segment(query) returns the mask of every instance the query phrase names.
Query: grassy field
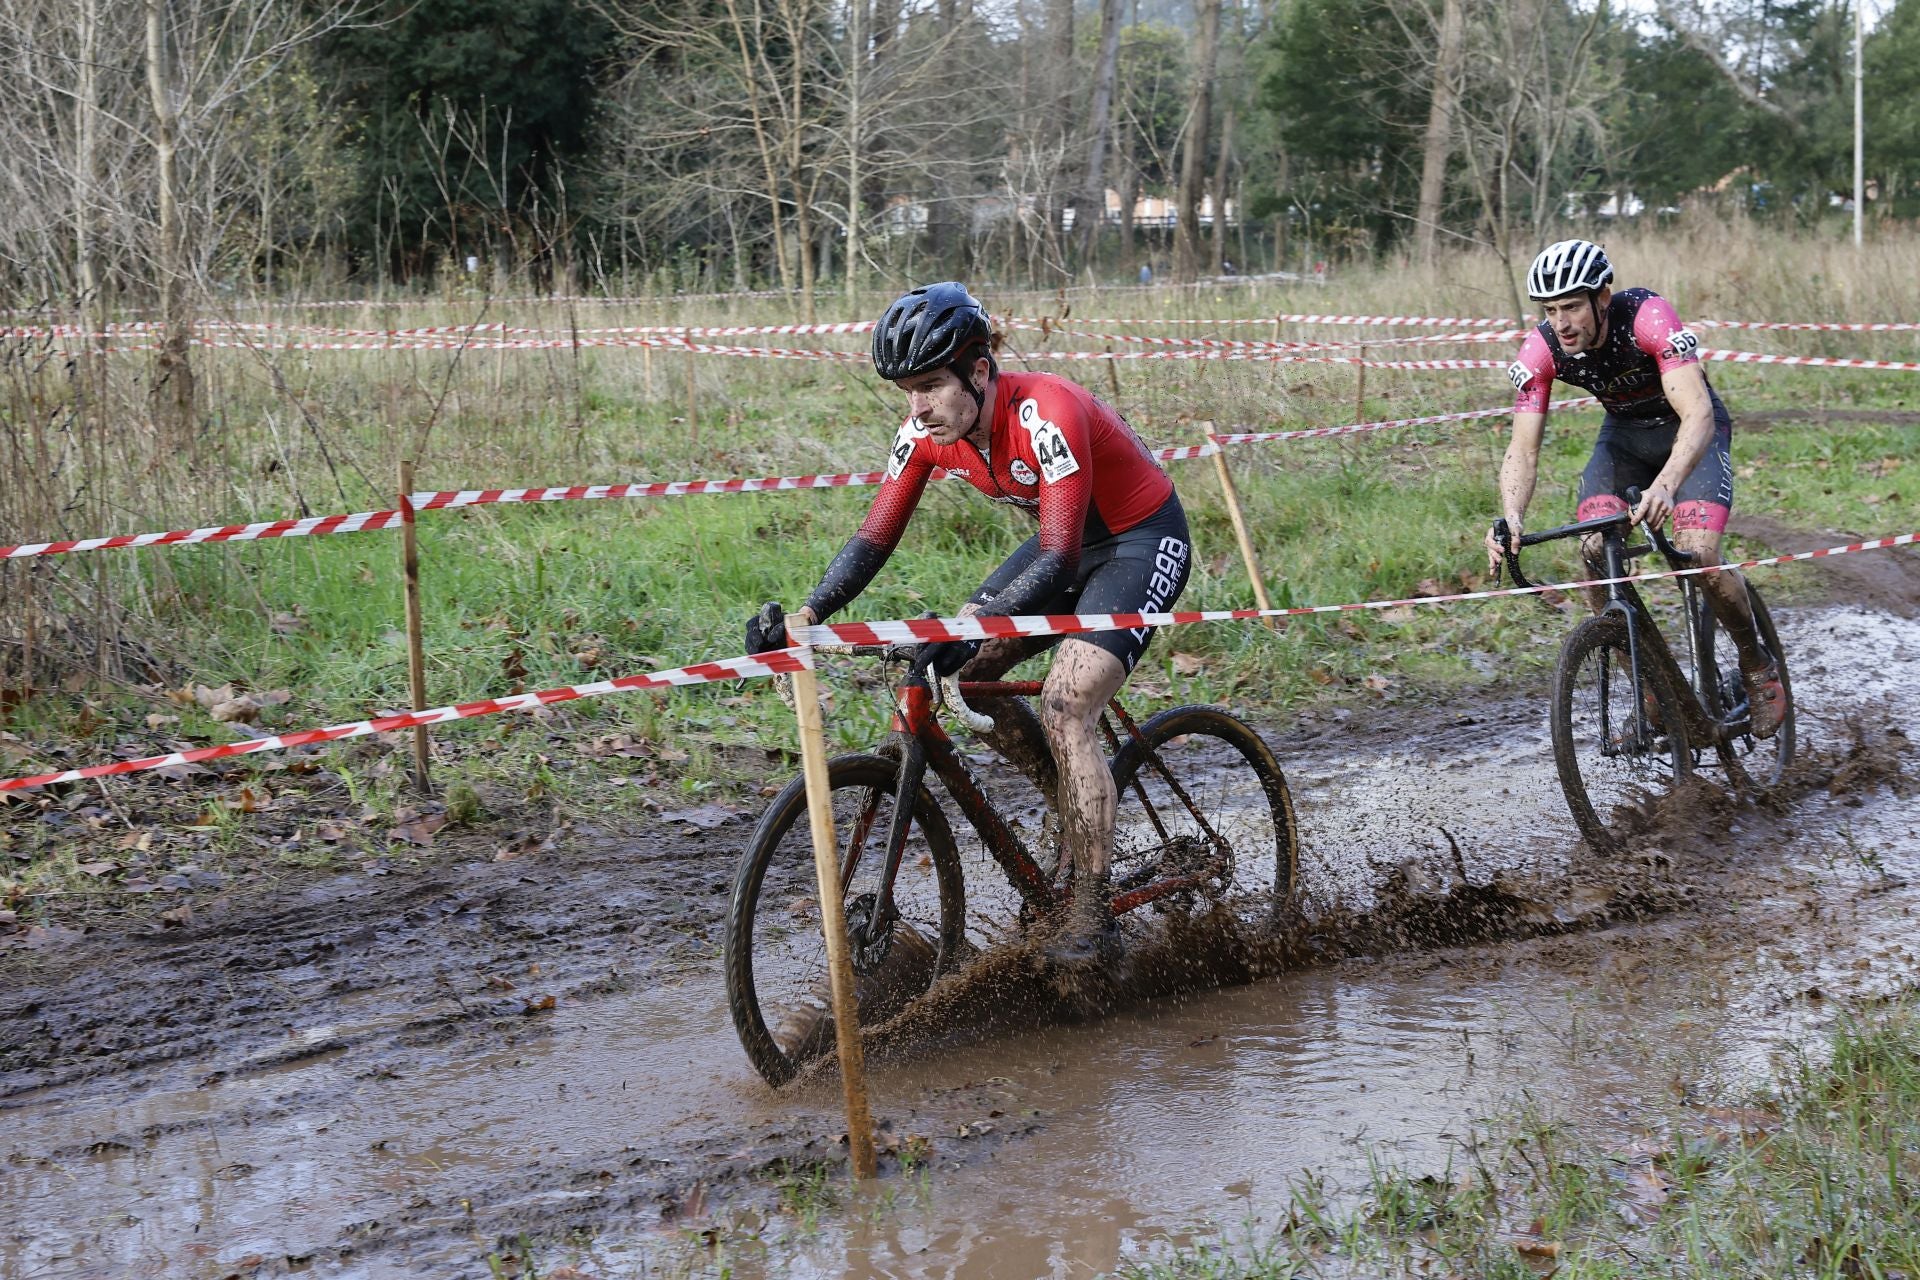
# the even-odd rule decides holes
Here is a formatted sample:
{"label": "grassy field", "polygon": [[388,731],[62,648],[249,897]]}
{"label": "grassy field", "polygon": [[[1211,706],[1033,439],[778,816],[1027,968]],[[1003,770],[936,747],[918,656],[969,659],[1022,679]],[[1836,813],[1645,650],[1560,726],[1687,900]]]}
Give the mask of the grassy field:
{"label": "grassy field", "polygon": [[[162,445],[146,413],[143,357],[113,362],[89,410],[71,368],[48,351],[18,351],[4,373],[13,461],[0,541],[118,533],[391,506],[396,461],[411,456],[423,489],[597,483],[876,469],[903,409],[898,395],[861,369],[823,363],[590,349],[511,352],[202,352],[206,429],[188,445]],[[405,706],[407,688],[397,536],[376,533],[48,558],[5,566],[4,775],[229,740],[192,688],[252,690],[267,729],[311,727]],[[739,654],[745,617],[762,600],[798,601],[863,514],[871,489],[497,507],[425,514],[419,524],[431,706]],[[1496,420],[1235,448],[1228,456],[1277,602],[1339,603],[1477,586],[1506,421]],[[607,822],[682,795],[747,807],[791,740],[791,719],[762,683],[626,696],[436,729],[437,777],[457,828],[485,819]],[[122,840],[188,808],[201,828],[174,856],[239,865],[368,856],[421,805],[402,788],[401,742],[338,746],[293,772],[264,758],[195,778],[132,779],[16,802],[1,833],[14,859],[6,896],[30,912],[48,887],[83,898],[104,882],[73,873],[93,839]],[[1297,621],[1279,636],[1254,626],[1198,626],[1160,636],[1132,684],[1138,699],[1226,701],[1271,722],[1310,701],[1426,699],[1538,679],[1569,619],[1530,600]],[[1919,509],[1920,375],[1715,364],[1709,373],[1736,416],[1737,506],[1806,529],[1907,533]],[[1613,242],[1624,281],[1654,284],[1690,318],[1907,320],[1920,236],[1852,249],[1739,228],[1698,227]],[[1118,365],[1119,405],[1150,444],[1196,443],[1205,422],[1270,430],[1486,407],[1511,400],[1501,371],[1368,371],[1363,398],[1348,366],[1142,360]],[[1328,285],[1074,292],[1066,328],[1105,318],[1226,322],[1297,311],[1502,316],[1512,307],[1499,263],[1469,256],[1429,272],[1390,261],[1338,271]],[[1028,529],[955,482],[933,487],[901,550],[847,618],[892,618],[955,608]],[[556,335],[616,323],[790,323],[793,309],[767,298],[594,308],[443,296],[346,311],[233,311],[235,317],[365,328],[475,321],[537,325]],[[1210,461],[1169,464],[1193,519],[1199,565],[1182,605],[1207,608],[1252,604]],[[1920,360],[1917,336],[1710,332],[1709,346]],[[1571,413],[1554,419],[1533,523],[1567,515],[1598,415]],[[1004,364],[1056,370],[1112,395],[1106,366],[1048,359],[1099,340],[1015,329]],[[842,746],[872,742],[885,726],[883,699],[839,677],[829,730]],[[982,290],[996,312],[1061,316],[1060,297]],[[1818,567],[1791,567],[1761,580],[1784,599],[1816,595]],[[67,433],[61,467],[29,465],[45,424]],[[1371,355],[1506,357],[1498,343],[1442,352],[1378,348]],[[1286,325],[1287,339],[1344,340],[1379,331]],[[860,335],[732,340],[860,349]],[[266,813],[233,798],[247,786],[276,795]],[[1272,337],[1265,324],[1219,327],[1219,336]],[[342,841],[315,841],[321,821],[352,828]],[[31,669],[19,643],[31,613],[37,638]],[[49,826],[51,807],[81,816]]]}
{"label": "grassy field", "polygon": [[1703,1105],[1678,1111],[1661,1134],[1625,1146],[1596,1142],[1550,1119],[1518,1112],[1487,1125],[1456,1150],[1451,1176],[1417,1175],[1378,1165],[1363,1204],[1336,1206],[1317,1183],[1296,1186],[1286,1228],[1177,1250],[1160,1262],[1122,1271],[1125,1280],[1274,1280],[1301,1275],[1464,1275],[1517,1280],[1549,1274],[1573,1280],[1795,1276],[1889,1280],[1920,1268],[1920,1213],[1911,1189],[1920,1142],[1920,1020],[1910,1002],[1864,1011],[1845,1021],[1773,1088],[1731,1105]]}

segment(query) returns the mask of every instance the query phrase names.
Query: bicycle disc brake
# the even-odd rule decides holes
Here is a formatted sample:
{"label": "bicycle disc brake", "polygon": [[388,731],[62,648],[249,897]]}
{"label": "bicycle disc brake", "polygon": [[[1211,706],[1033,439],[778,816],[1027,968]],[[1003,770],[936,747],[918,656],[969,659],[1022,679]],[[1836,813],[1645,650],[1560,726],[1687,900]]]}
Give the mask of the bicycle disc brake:
{"label": "bicycle disc brake", "polygon": [[876,924],[878,900],[874,893],[868,891],[847,903],[846,914],[847,931],[852,950],[853,967],[861,974],[872,974],[883,963],[891,949],[894,933],[892,920]]}

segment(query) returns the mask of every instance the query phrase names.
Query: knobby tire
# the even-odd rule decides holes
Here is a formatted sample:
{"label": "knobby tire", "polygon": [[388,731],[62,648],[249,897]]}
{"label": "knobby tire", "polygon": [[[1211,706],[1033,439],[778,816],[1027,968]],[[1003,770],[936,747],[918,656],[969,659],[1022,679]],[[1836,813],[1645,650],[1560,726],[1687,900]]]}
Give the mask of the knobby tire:
{"label": "knobby tire", "polygon": [[[1112,872],[1117,896],[1132,883],[1205,864],[1214,852],[1214,842],[1152,761],[1156,756],[1215,834],[1231,847],[1230,861],[1224,872],[1197,895],[1182,895],[1197,906],[1226,905],[1245,927],[1258,931],[1270,923],[1276,910],[1293,898],[1298,865],[1299,835],[1290,793],[1276,757],[1253,728],[1223,710],[1205,706],[1181,706],[1158,713],[1140,725],[1142,738],[1154,749],[1151,757],[1138,740],[1127,739],[1111,762],[1117,801]],[[1144,785],[1158,824],[1149,815],[1135,783]]]}
{"label": "knobby tire", "polygon": [[[804,779],[796,777],[767,805],[737,869],[726,929],[723,966],[730,1012],[741,1042],[758,1073],[775,1087],[790,1081],[810,1062],[832,1052],[834,1043],[826,962]],[[864,951],[855,943],[855,985],[861,1024],[884,1018],[924,991],[960,951],[964,927],[964,889],[960,863],[946,816],[923,784],[913,802],[912,828],[894,887],[901,915],[879,947]],[[882,867],[899,766],[895,760],[866,754],[838,757],[828,764],[838,859],[844,881],[858,815],[869,812],[874,819],[854,852],[859,861],[845,896],[851,934],[862,903],[871,903]]]}
{"label": "knobby tire", "polygon": [[1565,640],[1553,677],[1550,721],[1555,764],[1568,805],[1580,831],[1596,854],[1619,855],[1627,849],[1619,809],[1637,809],[1671,791],[1692,768],[1680,695],[1643,643],[1639,673],[1643,687],[1652,690],[1658,728],[1646,750],[1608,752],[1615,739],[1632,739],[1644,700],[1641,690],[1633,688],[1625,622],[1617,616],[1605,615],[1584,619]]}

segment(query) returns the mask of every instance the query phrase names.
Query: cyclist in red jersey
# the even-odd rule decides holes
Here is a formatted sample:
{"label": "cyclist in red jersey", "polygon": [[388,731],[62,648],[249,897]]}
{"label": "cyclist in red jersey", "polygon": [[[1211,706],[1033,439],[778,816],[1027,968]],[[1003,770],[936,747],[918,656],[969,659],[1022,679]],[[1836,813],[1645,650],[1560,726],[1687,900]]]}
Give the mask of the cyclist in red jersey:
{"label": "cyclist in red jersey", "polygon": [[[1038,521],[1038,531],[988,577],[960,613],[994,615],[1157,612],[1170,608],[1186,583],[1192,561],[1186,518],[1170,479],[1120,415],[1081,386],[1055,375],[1001,372],[993,355],[988,315],[960,284],[949,282],[914,289],[893,303],[873,333],[874,367],[908,395],[910,415],[894,439],[884,480],[865,519],[796,616],[804,625],[823,621],[860,594],[893,551],[936,468],[965,480],[992,500],[1021,508]],[[1041,649],[1059,646],[1043,688],[1038,719],[1023,699],[982,702],[997,723],[989,740],[1052,798],[1061,822],[1062,854],[1075,875],[1066,920],[1047,952],[1069,966],[1111,961],[1119,952],[1119,936],[1109,912],[1109,868],[1116,799],[1097,731],[1098,715],[1122,685],[1151,638],[1150,628],[1061,637],[942,643],[932,665],[941,674],[990,681]],[[749,649],[785,642],[763,633],[757,621],[749,626]]]}
{"label": "cyclist in red jersey", "polygon": [[[1696,554],[1701,565],[1721,564],[1720,545],[1733,500],[1730,416],[1705,376],[1696,338],[1665,299],[1647,289],[1612,290],[1613,267],[1600,246],[1582,239],[1553,243],[1536,257],[1528,273],[1529,297],[1542,304],[1545,319],[1526,339],[1508,374],[1516,390],[1512,436],[1500,474],[1501,508],[1516,541],[1534,490],[1551,386],[1556,377],[1599,397],[1607,414],[1581,483],[1576,519],[1584,520],[1626,511],[1625,490],[1638,485],[1643,492],[1633,518],[1656,526],[1672,520],[1674,545]],[[1756,632],[1744,580],[1737,571],[1703,575],[1707,599],[1738,648],[1756,738],[1770,738],[1777,732],[1786,705],[1777,665]],[[1588,567],[1598,573],[1599,539],[1591,536],[1582,543]],[[1490,571],[1500,564],[1501,551],[1490,531],[1486,538]],[[1588,589],[1589,605],[1597,612],[1604,606],[1604,592]]]}

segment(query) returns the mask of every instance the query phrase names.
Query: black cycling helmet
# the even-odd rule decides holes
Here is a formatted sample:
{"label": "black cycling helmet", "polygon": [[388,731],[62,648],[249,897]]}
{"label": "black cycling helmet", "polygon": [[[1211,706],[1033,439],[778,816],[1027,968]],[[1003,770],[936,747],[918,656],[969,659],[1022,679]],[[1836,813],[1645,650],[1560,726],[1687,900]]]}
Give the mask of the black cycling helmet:
{"label": "black cycling helmet", "polygon": [[1612,266],[1603,248],[1597,244],[1583,239],[1570,239],[1551,244],[1537,255],[1528,271],[1527,286],[1529,298],[1534,301],[1546,301],[1579,292],[1595,293],[1614,279]]}
{"label": "black cycling helmet", "polygon": [[942,367],[952,367],[971,392],[971,361],[980,356],[991,356],[991,330],[987,311],[958,282],[935,283],[910,290],[889,307],[874,329],[871,353],[875,369],[882,378],[892,382]]}

